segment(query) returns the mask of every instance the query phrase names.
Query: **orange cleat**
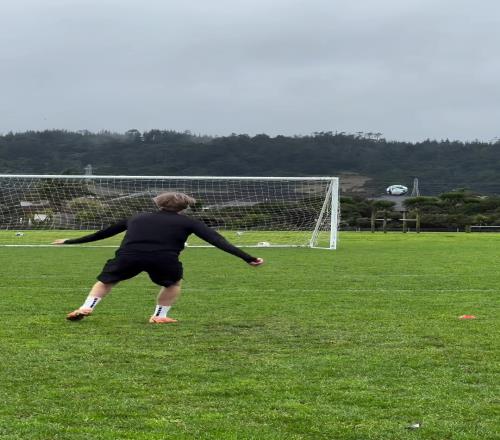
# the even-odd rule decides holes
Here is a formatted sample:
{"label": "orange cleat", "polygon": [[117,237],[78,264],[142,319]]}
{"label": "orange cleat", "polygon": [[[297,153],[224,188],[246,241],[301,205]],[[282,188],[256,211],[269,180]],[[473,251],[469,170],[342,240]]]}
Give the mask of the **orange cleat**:
{"label": "orange cleat", "polygon": [[70,313],[66,316],[66,319],[72,321],[77,321],[81,320],[85,317],[90,315],[94,309],[90,308],[80,308]]}
{"label": "orange cleat", "polygon": [[149,323],[162,324],[174,323],[178,322],[177,320],[169,317],[161,317],[153,316],[149,319]]}

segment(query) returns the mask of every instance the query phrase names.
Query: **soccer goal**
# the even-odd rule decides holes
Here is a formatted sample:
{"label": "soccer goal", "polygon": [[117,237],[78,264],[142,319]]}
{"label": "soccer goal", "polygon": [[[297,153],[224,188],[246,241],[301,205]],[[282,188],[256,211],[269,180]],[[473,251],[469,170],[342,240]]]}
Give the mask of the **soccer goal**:
{"label": "soccer goal", "polygon": [[[198,177],[59,175],[0,175],[0,245],[47,245],[55,238],[72,238],[99,229],[139,212],[156,210],[151,198],[164,191],[184,192],[196,198],[197,203],[185,213],[197,218],[217,230],[237,246],[303,246],[317,248],[335,249],[337,245],[337,231],[339,207],[339,182],[337,177]],[[103,241],[90,244],[94,246],[116,246],[122,237],[114,237]],[[192,235],[187,246],[201,246],[205,244]]]}

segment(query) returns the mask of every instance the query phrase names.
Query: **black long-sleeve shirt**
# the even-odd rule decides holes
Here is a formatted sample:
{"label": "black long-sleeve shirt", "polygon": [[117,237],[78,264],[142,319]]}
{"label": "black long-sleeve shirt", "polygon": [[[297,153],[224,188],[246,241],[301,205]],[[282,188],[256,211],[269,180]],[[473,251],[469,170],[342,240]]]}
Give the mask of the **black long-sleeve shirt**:
{"label": "black long-sleeve shirt", "polygon": [[140,213],[94,233],[79,238],[65,240],[65,244],[72,244],[92,242],[110,237],[125,231],[127,231],[118,251],[121,254],[131,254],[157,252],[164,252],[178,255],[183,249],[188,236],[193,233],[200,238],[222,250],[241,258],[248,263],[256,260],[256,259],[230,243],[221,235],[200,221],[178,213],[169,211],[158,211],[151,213]]}

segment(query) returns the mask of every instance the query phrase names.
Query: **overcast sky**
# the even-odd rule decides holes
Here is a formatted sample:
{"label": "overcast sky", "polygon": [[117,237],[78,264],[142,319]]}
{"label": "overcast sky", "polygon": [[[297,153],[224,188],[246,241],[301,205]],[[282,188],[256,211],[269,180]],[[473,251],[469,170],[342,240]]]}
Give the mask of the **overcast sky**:
{"label": "overcast sky", "polygon": [[217,135],[234,133],[301,135],[318,131],[381,132],[387,139],[414,140],[437,138],[490,140],[500,135],[500,0],[106,0],[7,0],[0,2],[0,132],[52,128],[124,131],[131,128],[142,130],[158,128]]}

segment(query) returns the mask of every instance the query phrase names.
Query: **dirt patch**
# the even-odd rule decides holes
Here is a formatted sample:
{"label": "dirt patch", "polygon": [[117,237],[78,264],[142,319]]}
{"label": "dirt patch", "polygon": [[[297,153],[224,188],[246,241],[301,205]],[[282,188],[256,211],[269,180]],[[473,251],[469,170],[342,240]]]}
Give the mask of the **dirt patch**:
{"label": "dirt patch", "polygon": [[366,192],[366,184],[373,179],[372,178],[354,173],[343,173],[339,175],[340,183],[340,192],[343,194],[359,194],[361,195]]}

